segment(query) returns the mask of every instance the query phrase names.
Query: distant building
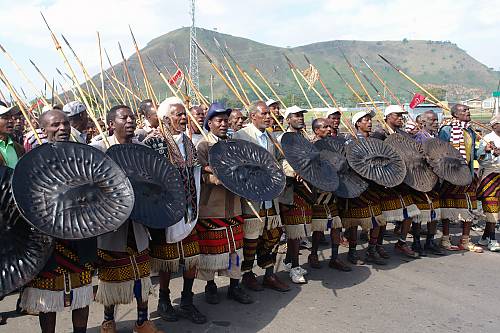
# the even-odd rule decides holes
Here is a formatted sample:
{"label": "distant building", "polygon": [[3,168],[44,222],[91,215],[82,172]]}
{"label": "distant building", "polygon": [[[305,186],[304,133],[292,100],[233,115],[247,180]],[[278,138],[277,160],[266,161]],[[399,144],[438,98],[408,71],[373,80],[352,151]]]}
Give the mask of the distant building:
{"label": "distant building", "polygon": [[[373,107],[373,104],[370,102],[365,102],[361,103],[357,103],[356,106],[358,108],[364,108],[368,107],[369,108]],[[374,104],[379,108],[385,108],[386,104],[385,102],[381,101],[374,101]]]}
{"label": "distant building", "polygon": [[490,111],[494,109],[495,105],[495,97],[490,97],[482,101],[482,109],[485,110],[490,110]]}
{"label": "distant building", "polygon": [[472,98],[459,102],[462,104],[467,106],[472,109],[482,109],[482,104],[483,100],[479,98]]}

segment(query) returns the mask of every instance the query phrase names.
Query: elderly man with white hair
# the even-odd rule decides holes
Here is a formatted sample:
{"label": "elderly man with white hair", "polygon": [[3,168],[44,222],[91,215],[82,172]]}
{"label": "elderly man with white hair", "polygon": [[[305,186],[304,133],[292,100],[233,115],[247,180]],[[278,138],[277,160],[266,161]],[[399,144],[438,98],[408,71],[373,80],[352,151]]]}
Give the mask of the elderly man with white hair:
{"label": "elderly man with white hair", "polygon": [[[194,323],[201,324],[205,323],[207,319],[193,304],[193,295],[192,288],[196,274],[200,251],[198,236],[194,227],[198,219],[198,210],[200,194],[201,167],[197,158],[195,146],[186,134],[187,116],[182,100],[175,97],[171,97],[164,100],[159,106],[157,112],[160,126],[152,131],[142,143],[156,149],[178,168],[184,185],[186,200],[185,216],[179,221],[172,221],[173,225],[166,229],[149,229],[151,237],[150,248],[152,271],[159,273],[160,283],[158,313],[165,321],[176,321],[181,317],[187,318]],[[172,273],[176,272],[183,267],[183,277],[184,281],[180,305],[176,310],[171,303],[169,285]]]}

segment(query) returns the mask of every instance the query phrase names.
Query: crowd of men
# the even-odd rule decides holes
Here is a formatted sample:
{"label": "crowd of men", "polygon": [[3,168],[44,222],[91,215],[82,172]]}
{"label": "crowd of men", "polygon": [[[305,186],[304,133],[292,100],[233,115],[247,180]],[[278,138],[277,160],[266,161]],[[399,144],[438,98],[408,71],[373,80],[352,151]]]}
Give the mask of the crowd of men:
{"label": "crowd of men", "polygon": [[[182,100],[171,96],[156,106],[151,100],[143,101],[136,113],[127,105],[117,105],[109,109],[102,127],[107,128],[104,139],[90,122],[85,105],[77,101],[45,109],[37,120],[37,135],[29,130],[16,108],[0,103],[0,164],[13,169],[24,154],[41,144],[65,141],[73,141],[91,145],[105,152],[109,146],[131,143],[149,146],[170,161],[180,173],[187,202],[185,216],[167,229],[157,229],[129,220],[114,232],[83,240],[57,239],[53,254],[43,269],[20,293],[20,306],[25,311],[38,314],[42,332],[56,332],[56,314],[66,308],[72,309],[73,329],[75,333],[86,332],[90,304],[95,301],[104,306],[102,333],[116,333],[115,315],[118,304],[137,303],[137,318],[133,331],[143,333],[161,332],[149,318],[148,301],[152,285],[150,276],[154,273],[159,276],[159,293],[158,312],[163,320],[170,322],[186,319],[198,324],[207,323],[207,317],[194,305],[192,288],[196,279],[205,281],[205,301],[210,304],[222,302],[215,280],[215,274],[229,278],[228,299],[243,304],[253,303],[252,293],[268,288],[280,292],[290,291],[290,283],[307,284],[307,270],[298,263],[301,241],[310,239],[307,269],[321,269],[323,265],[318,256],[320,244],[325,244],[325,233],[329,235],[331,254],[327,267],[344,272],[352,271],[352,265],[385,265],[392,254],[383,247],[387,223],[393,222],[398,240],[394,244],[394,253],[415,259],[431,255],[444,255],[448,251],[500,251],[500,245],[495,238],[495,227],[498,220],[498,187],[500,176],[500,118],[493,118],[489,124],[494,131],[479,139],[470,125],[470,113],[467,105],[453,105],[451,116],[440,124],[436,113],[429,111],[420,114],[414,124],[407,118],[407,111],[396,105],[386,106],[382,121],[375,123],[375,113],[369,109],[354,114],[350,119],[356,135],[341,133],[341,112],[333,108],[322,118],[313,119],[308,133],[304,116],[309,111],[296,106],[281,110],[279,101],[256,101],[244,109],[230,109],[217,102],[209,106],[194,106],[187,110]],[[394,133],[400,133],[422,143],[432,138],[439,138],[448,142],[461,153],[475,179],[471,185],[460,187],[441,180],[431,192],[419,192],[403,184],[389,188],[370,182],[367,190],[355,198],[341,198],[330,192],[313,189],[287,161],[280,148],[284,132],[300,133],[313,143],[329,137],[343,137],[347,142],[372,138],[385,140]],[[279,163],[287,178],[285,190],[273,200],[261,202],[245,200],[227,189],[216,176],[209,162],[209,149],[218,142],[231,139],[245,140],[266,149]],[[477,219],[478,200],[487,224],[477,245],[470,240],[472,222]],[[290,282],[276,276],[278,247],[286,240],[286,254],[283,267],[289,272]],[[170,300],[180,292],[170,288],[170,279],[178,272],[182,273],[183,283],[178,307]],[[458,244],[454,245],[450,236],[450,223],[462,223],[462,233]],[[368,246],[363,256],[358,251],[359,237],[368,239]],[[92,279],[95,273],[99,279],[97,294],[93,294]],[[338,255],[341,244],[349,248],[345,259]],[[264,272],[262,279],[254,273],[255,262]],[[440,241],[435,239],[440,221],[443,235]],[[425,240],[421,242],[422,224],[426,225]],[[479,170],[474,170],[474,161],[479,161]],[[71,276],[69,291],[65,276]],[[158,140],[167,144],[159,148]],[[412,234],[411,245],[407,235]]]}

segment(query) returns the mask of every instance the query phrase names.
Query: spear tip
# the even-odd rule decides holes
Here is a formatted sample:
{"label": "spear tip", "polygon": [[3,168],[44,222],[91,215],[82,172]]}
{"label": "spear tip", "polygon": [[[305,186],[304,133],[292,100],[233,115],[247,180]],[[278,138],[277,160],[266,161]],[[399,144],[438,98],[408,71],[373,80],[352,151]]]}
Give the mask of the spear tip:
{"label": "spear tip", "polygon": [[368,68],[371,69],[371,67],[370,66],[364,58],[360,56],[362,61],[363,61]]}
{"label": "spear tip", "polygon": [[61,36],[64,41],[67,45],[69,48],[70,46],[70,45],[68,41],[62,33]]}
{"label": "spear tip", "polygon": [[7,53],[3,46],[0,44],[0,50],[5,53]]}
{"label": "spear tip", "polygon": [[195,38],[192,38],[192,40],[200,51],[207,59],[211,64],[212,62],[212,60],[199,44]]}
{"label": "spear tip", "polygon": [[134,35],[130,24],[128,25],[133,41],[136,46],[137,44],[137,43]]}
{"label": "spear tip", "polygon": [[308,64],[311,65],[311,63],[308,57],[304,54],[303,55]]}
{"label": "spear tip", "polygon": [[283,55],[285,58],[291,70],[292,68],[293,70],[294,66],[293,64],[286,54],[283,53]]}
{"label": "spear tip", "polygon": [[215,36],[213,36],[213,39],[217,46],[220,47],[220,44]]}
{"label": "spear tip", "polygon": [[339,47],[339,49],[342,55],[350,68],[353,68],[352,64],[350,62],[344,52],[342,48]]}
{"label": "spear tip", "polygon": [[161,72],[161,71],[158,65],[150,58],[148,54],[145,54],[147,58],[155,67],[159,75]]}

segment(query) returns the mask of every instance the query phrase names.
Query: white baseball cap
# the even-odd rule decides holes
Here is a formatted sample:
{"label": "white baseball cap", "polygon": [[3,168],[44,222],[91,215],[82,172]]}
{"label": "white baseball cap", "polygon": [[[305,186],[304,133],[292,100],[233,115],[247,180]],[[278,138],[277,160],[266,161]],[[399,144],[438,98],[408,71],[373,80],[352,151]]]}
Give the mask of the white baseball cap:
{"label": "white baseball cap", "polygon": [[71,101],[63,106],[63,111],[68,117],[72,117],[78,115],[83,112],[87,110],[85,105],[82,103],[78,101]]}
{"label": "white baseball cap", "polygon": [[11,107],[6,107],[2,105],[0,105],[0,115],[2,115],[6,114],[10,112],[17,112],[19,111],[17,105],[9,106]]}
{"label": "white baseball cap", "polygon": [[353,125],[354,125],[362,118],[368,115],[369,115],[373,118],[375,116],[375,112],[372,110],[366,110],[364,111],[360,111],[353,115],[351,120]]}
{"label": "white baseball cap", "polygon": [[273,104],[279,103],[279,102],[273,99],[270,99],[266,101],[266,105],[269,107],[270,106]]}
{"label": "white baseball cap", "polygon": [[308,111],[295,105],[294,106],[287,108],[284,113],[284,117],[285,119],[288,118],[289,115],[302,112],[303,113],[307,113]]}
{"label": "white baseball cap", "polygon": [[326,118],[327,117],[330,115],[337,114],[341,114],[341,110],[340,112],[339,108],[329,108],[326,114]]}
{"label": "white baseball cap", "polygon": [[384,117],[386,117],[391,114],[393,113],[400,114],[406,114],[407,112],[401,106],[397,105],[391,105],[387,106],[384,112]]}

